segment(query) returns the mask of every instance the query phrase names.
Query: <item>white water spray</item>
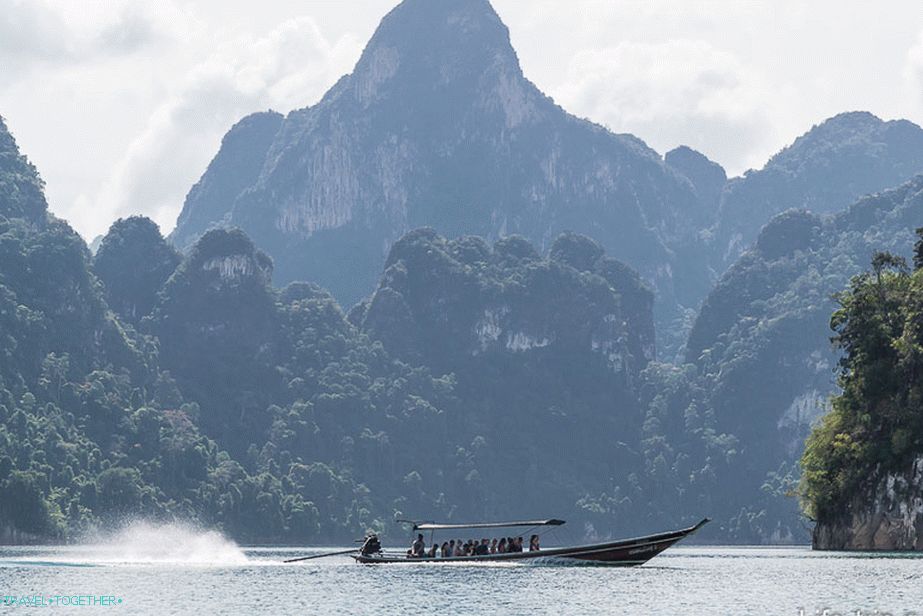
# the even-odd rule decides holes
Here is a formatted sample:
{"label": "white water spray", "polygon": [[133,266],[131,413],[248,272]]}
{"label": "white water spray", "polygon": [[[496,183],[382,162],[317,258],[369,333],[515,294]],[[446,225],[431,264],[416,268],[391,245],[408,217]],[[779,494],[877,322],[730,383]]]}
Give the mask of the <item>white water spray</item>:
{"label": "white water spray", "polygon": [[96,563],[207,565],[218,566],[247,564],[248,560],[242,549],[235,543],[215,530],[206,530],[182,523],[159,524],[141,520],[131,522],[112,534],[97,537],[76,549],[80,554],[86,556],[87,561]]}

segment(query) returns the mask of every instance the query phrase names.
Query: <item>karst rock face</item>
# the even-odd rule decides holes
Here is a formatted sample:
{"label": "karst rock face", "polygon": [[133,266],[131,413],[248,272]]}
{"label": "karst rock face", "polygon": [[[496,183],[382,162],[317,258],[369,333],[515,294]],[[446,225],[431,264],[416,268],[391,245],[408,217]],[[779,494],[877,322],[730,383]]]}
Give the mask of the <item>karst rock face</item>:
{"label": "karst rock face", "polygon": [[923,456],[918,456],[906,468],[876,475],[870,478],[864,492],[856,495],[848,510],[841,515],[828,519],[818,520],[813,532],[813,548],[825,550],[878,550],[887,551],[910,550],[923,551],[923,473]]}
{"label": "karst rock face", "polygon": [[[616,134],[565,112],[524,77],[506,27],[486,0],[406,0],[385,16],[352,72],[338,81],[317,105],[291,112],[283,120],[274,114],[249,117],[233,128],[207,172],[189,195],[171,240],[183,248],[210,226],[238,226],[274,258],[276,282],[305,278],[329,288],[342,302],[349,304],[372,291],[392,244],[410,229],[428,225],[449,238],[474,233],[492,241],[511,234],[523,235],[542,252],[565,229],[585,234],[599,242],[608,254],[636,268],[657,290],[665,305],[677,302],[672,277],[690,261],[678,255],[697,229],[707,226],[713,206],[703,205],[691,180],[664,163],[659,155],[633,136]],[[698,298],[678,298],[692,306]]]}

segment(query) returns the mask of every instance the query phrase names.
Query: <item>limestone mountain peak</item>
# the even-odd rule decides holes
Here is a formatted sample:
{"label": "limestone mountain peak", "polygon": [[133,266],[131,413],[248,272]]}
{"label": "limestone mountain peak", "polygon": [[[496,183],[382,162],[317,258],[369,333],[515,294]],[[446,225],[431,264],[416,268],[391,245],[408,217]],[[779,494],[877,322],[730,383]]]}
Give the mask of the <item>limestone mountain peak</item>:
{"label": "limestone mountain peak", "polygon": [[[472,105],[501,107],[509,115],[509,106],[539,93],[523,77],[518,58],[511,44],[508,30],[487,0],[405,0],[384,17],[349,77],[347,90],[363,108],[379,103],[387,113],[400,116],[428,111],[458,112]],[[499,104],[485,104],[485,98],[499,99]]]}

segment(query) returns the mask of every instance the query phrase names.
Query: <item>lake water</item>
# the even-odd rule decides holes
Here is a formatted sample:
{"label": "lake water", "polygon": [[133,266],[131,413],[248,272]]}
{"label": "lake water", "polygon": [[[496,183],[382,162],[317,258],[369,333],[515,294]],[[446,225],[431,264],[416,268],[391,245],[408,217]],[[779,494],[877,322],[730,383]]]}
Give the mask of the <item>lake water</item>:
{"label": "lake water", "polygon": [[[136,529],[135,534],[95,544],[58,547],[0,547],[0,597],[41,596],[42,608],[0,604],[0,613],[19,614],[262,614],[636,614],[701,615],[714,614],[843,614],[923,614],[923,558],[907,555],[816,553],[807,548],[721,547],[676,546],[639,568],[537,566],[524,564],[486,565],[440,564],[356,565],[347,556],[281,565],[282,559],[312,553],[300,548],[240,548],[216,534],[174,530]],[[64,596],[94,596],[97,603],[113,601],[112,605],[63,606]]]}

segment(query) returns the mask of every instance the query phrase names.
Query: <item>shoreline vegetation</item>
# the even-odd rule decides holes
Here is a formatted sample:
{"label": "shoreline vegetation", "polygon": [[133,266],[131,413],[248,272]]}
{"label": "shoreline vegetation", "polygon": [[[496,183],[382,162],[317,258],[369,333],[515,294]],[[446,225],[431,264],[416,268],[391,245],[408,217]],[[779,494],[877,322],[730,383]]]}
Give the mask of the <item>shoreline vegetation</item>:
{"label": "shoreline vegetation", "polygon": [[923,404],[923,228],[917,228],[912,269],[902,257],[880,251],[872,257],[871,270],[853,278],[848,288],[836,297],[840,308],[830,317],[834,343],[843,353],[839,366],[839,384],[843,392],[831,399],[831,409],[808,438],[802,460],[801,497],[806,514],[816,521],[812,544],[816,550],[923,550]]}

